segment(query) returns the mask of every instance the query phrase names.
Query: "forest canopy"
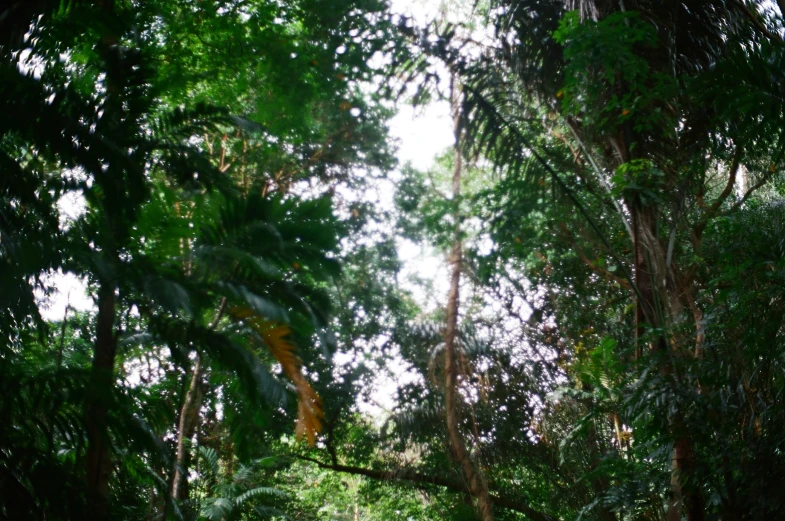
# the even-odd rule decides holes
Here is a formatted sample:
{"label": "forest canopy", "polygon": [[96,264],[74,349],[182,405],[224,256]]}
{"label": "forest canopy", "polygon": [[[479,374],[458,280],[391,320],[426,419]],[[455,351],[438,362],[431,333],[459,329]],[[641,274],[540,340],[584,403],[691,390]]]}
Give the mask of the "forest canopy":
{"label": "forest canopy", "polygon": [[[369,0],[7,0],[0,5],[0,520],[364,520],[679,521],[779,519],[785,504],[785,0],[496,0],[434,3],[427,16],[412,16],[403,1]],[[414,106],[420,112],[446,107],[451,147],[420,143],[434,161],[425,169],[402,160],[390,127],[397,112]],[[66,279],[78,281],[77,296],[64,290]]]}

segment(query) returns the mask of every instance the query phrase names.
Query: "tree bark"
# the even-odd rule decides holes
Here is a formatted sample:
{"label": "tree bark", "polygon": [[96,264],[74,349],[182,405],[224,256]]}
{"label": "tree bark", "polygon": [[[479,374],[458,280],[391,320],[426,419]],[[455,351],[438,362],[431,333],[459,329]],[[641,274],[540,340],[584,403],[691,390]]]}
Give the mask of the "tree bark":
{"label": "tree bark", "polygon": [[[190,448],[187,444],[193,437],[199,424],[202,401],[205,393],[204,384],[205,367],[203,366],[200,354],[197,352],[191,375],[189,386],[181,408],[178,426],[176,455],[174,471],[170,491],[172,497],[176,500],[183,500],[188,498],[188,484],[187,479],[190,462]],[[209,325],[209,329],[215,329],[223,316],[227,303],[227,298],[222,298],[213,320]]]}
{"label": "tree bark", "polygon": [[451,89],[455,129],[454,159],[452,185],[452,194],[454,206],[453,217],[455,229],[455,236],[449,260],[451,268],[450,288],[448,296],[446,325],[444,334],[445,348],[445,403],[447,428],[449,443],[456,461],[461,465],[472,496],[477,499],[477,506],[483,521],[494,521],[493,511],[487,483],[481,471],[473,462],[460,429],[459,420],[457,378],[458,368],[456,350],[456,338],[458,317],[460,276],[462,265],[462,245],[460,225],[460,200],[461,190],[462,156],[460,149],[460,138],[458,93],[454,81]]}
{"label": "tree bark", "polygon": [[[98,308],[95,344],[86,407],[85,425],[88,443],[85,461],[86,465],[88,510],[95,521],[107,521],[110,517],[109,481],[111,476],[110,445],[108,430],[108,410],[114,386],[114,370],[117,346],[116,323],[116,297],[117,283],[115,270],[120,261],[116,241],[116,227],[111,212],[107,212],[107,237],[102,256],[107,272],[100,275],[97,303]],[[120,96],[122,91],[113,74],[107,74],[107,85],[106,120],[111,122],[110,116],[115,117],[122,109]],[[98,6],[108,19],[114,14],[114,0],[101,0]],[[110,34],[104,37],[103,44],[107,50],[116,45],[119,39],[118,35]]]}
{"label": "tree bark", "polygon": [[[633,210],[635,265],[635,283],[639,291],[636,310],[636,335],[638,343],[644,333],[643,324],[647,323],[654,327],[668,326],[667,322],[677,320],[679,296],[675,295],[678,284],[673,283],[669,286],[666,281],[667,271],[665,250],[657,237],[657,220],[656,211],[653,206],[643,206],[634,201],[630,206]],[[671,492],[667,516],[668,521],[680,521],[685,505],[688,521],[703,521],[705,517],[705,507],[703,498],[697,485],[692,485],[688,491],[683,491],[683,477],[694,473],[695,463],[691,440],[685,434],[686,429],[679,413],[671,423],[670,430],[675,436],[674,447],[672,453]],[[668,378],[673,377],[672,348],[667,338],[659,335],[648,348],[652,353],[662,358],[659,362],[661,375]]]}
{"label": "tree bark", "polygon": [[174,471],[171,488],[171,496],[176,500],[185,500],[188,496],[188,483],[187,478],[190,459],[190,450],[189,443],[193,436],[198,423],[203,394],[202,389],[203,369],[200,356],[197,352],[191,376],[190,383],[181,409],[178,430],[176,456]]}
{"label": "tree bark", "polygon": [[111,473],[108,433],[108,407],[114,383],[114,370],[117,342],[115,331],[115,285],[111,282],[103,280],[99,289],[98,301],[97,332],[91,374],[90,392],[88,398],[86,424],[88,447],[86,456],[88,489],[88,499],[93,520],[103,521],[109,519],[109,481]]}

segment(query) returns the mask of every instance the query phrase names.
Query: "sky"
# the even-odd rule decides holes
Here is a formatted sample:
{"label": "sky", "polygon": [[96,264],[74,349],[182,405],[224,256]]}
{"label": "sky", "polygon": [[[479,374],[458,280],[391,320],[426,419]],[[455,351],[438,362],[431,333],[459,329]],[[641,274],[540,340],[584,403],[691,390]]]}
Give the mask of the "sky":
{"label": "sky", "polygon": [[[419,170],[425,170],[433,166],[436,157],[453,144],[454,138],[449,103],[445,101],[435,101],[416,108],[399,102],[396,115],[390,120],[389,133],[397,148],[396,156],[400,166],[408,164]],[[424,309],[432,308],[437,303],[445,301],[448,289],[448,271],[445,259],[428,246],[419,246],[404,240],[398,240],[398,256],[403,264],[399,279],[403,287],[411,292],[413,296]],[[414,381],[417,377],[399,355],[392,352],[386,361],[386,373],[377,375],[369,402],[362,401],[358,403],[361,412],[379,421],[384,421],[395,406],[397,389],[401,385]],[[431,0],[391,0],[393,12],[411,17],[420,25],[424,25],[437,14],[443,3]],[[433,294],[426,294],[422,287],[414,284],[408,284],[407,280],[413,276],[432,281]],[[342,357],[338,354],[334,360],[340,365]]]}

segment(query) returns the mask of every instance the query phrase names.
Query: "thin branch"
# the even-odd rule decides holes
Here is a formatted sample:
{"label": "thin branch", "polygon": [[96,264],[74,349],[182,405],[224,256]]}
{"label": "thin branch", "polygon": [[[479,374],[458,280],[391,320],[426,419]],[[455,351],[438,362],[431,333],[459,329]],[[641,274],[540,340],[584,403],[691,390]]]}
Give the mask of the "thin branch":
{"label": "thin branch", "polygon": [[222,297],[219,306],[217,310],[216,315],[211,323],[208,328],[212,330],[216,328],[222,317],[224,313],[226,307],[227,301],[227,297]]}
{"label": "thin branch", "polygon": [[745,193],[742,198],[731,207],[726,213],[731,213],[735,211],[743,205],[752,194],[755,191],[764,185],[771,180],[775,172],[769,172],[760,180],[748,190]]}
{"label": "thin branch", "polygon": [[[693,232],[696,237],[700,238],[704,230],[708,224],[717,214],[721,206],[727,199],[732,192],[735,185],[738,171],[740,167],[741,147],[737,147],[734,158],[729,170],[728,180],[723,191],[704,215],[703,219],[694,227]],[[749,192],[756,188],[752,187]]]}
{"label": "thin branch", "polygon": [[740,147],[736,149],[736,153],[729,171],[729,177],[726,186],[723,191],[707,212],[707,219],[711,219],[723,203],[731,193],[735,184],[737,175],[740,165],[741,148]]}
{"label": "thin branch", "polygon": [[582,250],[578,244],[575,238],[566,227],[563,222],[559,224],[562,231],[570,240],[574,249],[582,261],[593,271],[610,281],[615,282],[625,289],[630,289],[630,285],[628,281],[599,266],[595,265]]}
{"label": "thin branch", "polygon": [[576,129],[574,123],[571,119],[564,119],[567,125],[595,172],[602,185],[607,191],[613,205],[620,217],[630,238],[634,237],[634,235],[631,224],[625,215],[621,205],[616,199],[612,197],[610,184],[603,174],[602,170],[580,138]]}
{"label": "thin branch", "polygon": [[593,311],[605,308],[612,305],[625,300],[631,298],[631,295],[627,294],[620,297],[615,298],[608,301],[599,303],[596,305],[588,309],[589,311]]}

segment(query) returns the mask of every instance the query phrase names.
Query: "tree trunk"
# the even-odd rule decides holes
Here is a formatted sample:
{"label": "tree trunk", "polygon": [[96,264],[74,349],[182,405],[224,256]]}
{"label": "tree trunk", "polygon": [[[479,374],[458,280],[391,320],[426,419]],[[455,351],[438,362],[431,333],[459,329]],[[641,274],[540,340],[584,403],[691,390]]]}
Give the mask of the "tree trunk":
{"label": "tree trunk", "polygon": [[[202,401],[205,393],[204,386],[204,376],[206,372],[202,362],[200,353],[196,352],[196,356],[191,375],[190,383],[181,409],[178,427],[176,457],[173,477],[171,485],[171,496],[176,500],[185,500],[188,496],[188,484],[187,479],[190,462],[190,449],[187,445],[192,438],[199,424]],[[223,316],[227,303],[227,298],[222,298],[213,320],[209,325],[209,329],[215,329]]]}
{"label": "tree trunk", "polygon": [[[109,272],[100,277],[97,304],[98,308],[96,336],[86,408],[85,425],[88,443],[86,458],[87,491],[88,507],[92,520],[105,521],[110,518],[109,482],[111,474],[110,447],[108,432],[108,408],[114,388],[114,371],[117,343],[115,327],[116,315],[116,278],[114,270],[119,263],[119,257],[116,244],[115,225],[109,212],[108,215],[107,237],[102,259]],[[106,120],[111,121],[110,116],[114,117],[122,110],[121,99],[122,91],[113,74],[107,74],[107,85]],[[110,19],[114,11],[114,0],[101,0],[98,5],[104,15]],[[109,34],[104,37],[104,46],[108,49],[114,48],[119,39],[118,35]]]}
{"label": "tree trunk", "polygon": [[476,497],[482,521],[493,521],[492,503],[486,481],[480,469],[474,464],[469,453],[459,425],[457,377],[458,369],[456,350],[456,339],[459,303],[459,290],[462,261],[462,241],[460,235],[460,200],[462,165],[462,157],[460,149],[460,131],[458,117],[459,111],[457,90],[453,79],[452,99],[455,122],[454,166],[452,184],[452,192],[454,207],[453,217],[455,228],[455,237],[450,256],[451,276],[447,307],[447,318],[444,336],[445,346],[445,405],[448,436],[453,455],[462,468],[472,496]]}
{"label": "tree trunk", "polygon": [[109,480],[111,473],[108,433],[108,403],[112,393],[114,381],[114,369],[117,341],[115,333],[115,288],[113,283],[102,280],[98,295],[97,331],[91,375],[90,391],[88,399],[86,423],[88,446],[86,457],[88,488],[88,498],[92,519],[100,521],[109,519]]}
{"label": "tree trunk", "polygon": [[[664,321],[677,319],[679,296],[674,294],[678,285],[674,283],[671,290],[666,282],[667,271],[665,251],[658,239],[655,208],[651,206],[642,206],[636,202],[629,206],[634,209],[633,222],[635,234],[634,240],[635,262],[635,282],[639,292],[636,309],[636,336],[639,342],[644,332],[642,324],[647,323],[654,327],[668,326]],[[704,521],[705,511],[703,498],[698,487],[694,485],[685,493],[682,485],[684,476],[688,476],[694,472],[694,455],[691,442],[685,433],[686,429],[678,412],[670,427],[675,439],[672,455],[671,494],[667,517],[668,521],[679,521],[686,502],[687,517],[688,521]],[[674,353],[667,338],[659,335],[649,347],[650,352],[660,357],[660,373],[666,377],[673,377],[674,369],[672,359]]]}
{"label": "tree trunk", "polygon": [[[690,475],[694,473],[695,463],[690,439],[682,434],[677,439],[675,443],[673,455],[674,461],[674,476],[681,481],[683,475]],[[679,484],[679,493],[684,495],[688,521],[703,521],[705,518],[705,507],[703,497],[698,486],[693,479],[693,483],[686,492],[681,489],[681,484]],[[673,518],[677,520],[681,518],[679,511],[679,516]]]}
{"label": "tree trunk", "polygon": [[203,394],[202,389],[203,370],[200,355],[197,353],[191,376],[190,384],[181,409],[177,439],[177,445],[175,465],[171,488],[171,495],[176,500],[185,500],[188,496],[188,484],[187,479],[190,456],[190,450],[189,443],[193,436],[198,423]]}

